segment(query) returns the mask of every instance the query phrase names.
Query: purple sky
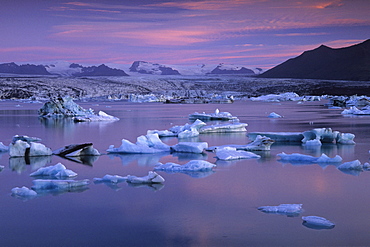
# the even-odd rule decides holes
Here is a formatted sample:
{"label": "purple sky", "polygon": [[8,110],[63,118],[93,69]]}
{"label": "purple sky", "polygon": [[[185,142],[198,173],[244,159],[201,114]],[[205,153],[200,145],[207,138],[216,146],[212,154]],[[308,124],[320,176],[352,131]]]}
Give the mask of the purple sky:
{"label": "purple sky", "polygon": [[370,0],[210,0],[196,1],[192,0],[176,1],[148,0],[82,0],[78,1],[46,0],[2,0],[0,10],[0,63],[13,62],[20,64],[28,62],[42,62],[60,60],[85,64],[98,64],[105,63],[130,64],[136,60],[140,60],[165,64],[214,64],[223,63],[265,68],[270,68],[307,50],[315,48],[322,44],[335,48],[356,44],[370,38]]}

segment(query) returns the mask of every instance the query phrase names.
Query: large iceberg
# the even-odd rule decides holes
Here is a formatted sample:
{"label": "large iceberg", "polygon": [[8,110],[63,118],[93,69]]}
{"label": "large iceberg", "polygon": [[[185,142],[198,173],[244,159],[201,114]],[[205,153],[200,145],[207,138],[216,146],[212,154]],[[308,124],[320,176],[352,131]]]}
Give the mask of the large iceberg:
{"label": "large iceberg", "polygon": [[12,143],[10,143],[9,148],[9,153],[10,157],[22,157],[43,156],[47,156],[52,155],[52,153],[51,149],[40,143],[39,143],[35,141],[40,141],[40,139],[26,136],[21,136],[17,135],[13,137]]}
{"label": "large iceberg", "polygon": [[48,177],[52,178],[61,179],[73,177],[77,176],[77,173],[73,172],[73,171],[66,168],[63,164],[59,163],[53,166],[44,167],[40,168],[36,171],[30,174],[30,176],[37,177]]}
{"label": "large iceberg", "polygon": [[209,148],[208,147],[208,143],[206,142],[179,142],[179,143],[171,147],[171,151],[175,152],[194,153],[203,153],[205,149]]}
{"label": "large iceberg", "polygon": [[136,144],[133,143],[125,139],[122,139],[122,143],[120,147],[114,149],[114,145],[110,145],[108,149],[106,151],[109,153],[121,153],[142,154],[148,154],[153,153],[166,152],[170,151],[170,146],[162,142],[159,138],[158,134],[148,134],[145,136],[138,136]]}
{"label": "large iceberg", "polygon": [[236,150],[236,148],[229,147],[226,147],[222,148],[218,148],[215,150],[216,154],[216,157],[221,160],[231,160],[244,159],[259,158],[262,156],[253,153],[251,152],[240,150]]}
{"label": "large iceberg", "polygon": [[234,121],[239,119],[236,118],[238,117],[232,116],[232,114],[228,112],[220,112],[217,108],[214,113],[204,113],[206,112],[200,113],[196,112],[192,114],[189,114],[189,118],[190,120],[194,120],[198,119],[206,121],[219,120],[225,121],[234,120]]}
{"label": "large iceberg", "polygon": [[75,103],[71,97],[56,97],[52,98],[41,107],[38,112],[40,117],[47,118],[55,118],[70,117],[74,119],[74,121],[79,122],[102,121],[116,121],[120,118],[113,117],[102,111],[99,112],[98,115],[95,114],[93,109],[85,109]]}
{"label": "large iceberg", "polygon": [[303,224],[303,225],[309,228],[320,230],[321,229],[331,229],[335,227],[335,224],[332,222],[322,217],[316,216],[304,216],[303,218],[302,216]]}
{"label": "large iceberg", "polygon": [[298,216],[302,211],[302,204],[281,204],[277,206],[264,206],[258,207],[258,211],[259,210],[265,213],[277,214],[284,215],[291,217]]}

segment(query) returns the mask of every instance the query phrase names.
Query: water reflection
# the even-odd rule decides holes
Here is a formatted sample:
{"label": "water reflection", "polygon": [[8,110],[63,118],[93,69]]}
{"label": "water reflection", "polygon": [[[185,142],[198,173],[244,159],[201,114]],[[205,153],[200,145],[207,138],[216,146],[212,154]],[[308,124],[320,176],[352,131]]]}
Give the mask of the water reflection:
{"label": "water reflection", "polygon": [[9,167],[12,171],[16,171],[17,173],[21,173],[27,169],[25,166],[30,165],[32,170],[36,170],[51,163],[52,156],[38,156],[36,157],[10,157],[9,160]]}
{"label": "water reflection", "polygon": [[173,158],[174,157],[177,157],[179,161],[199,160],[207,160],[208,156],[206,153],[196,154],[198,153],[188,153],[174,152],[176,153],[172,153]]}
{"label": "water reflection", "polygon": [[123,166],[126,166],[135,161],[137,161],[138,165],[141,166],[152,166],[158,164],[161,158],[169,155],[169,152],[161,152],[163,153],[145,154],[109,154],[107,155],[111,158],[109,159],[114,159],[115,157],[119,157]]}
{"label": "water reflection", "polygon": [[73,162],[90,166],[93,166],[93,163],[97,161],[99,158],[99,156],[95,155],[84,155],[82,156],[58,156],[60,157]]}

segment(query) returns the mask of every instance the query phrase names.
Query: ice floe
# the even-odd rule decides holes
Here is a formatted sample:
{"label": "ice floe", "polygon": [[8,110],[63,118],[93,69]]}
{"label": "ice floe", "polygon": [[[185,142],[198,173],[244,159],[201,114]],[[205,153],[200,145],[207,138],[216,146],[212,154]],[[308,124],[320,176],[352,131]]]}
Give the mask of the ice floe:
{"label": "ice floe", "polygon": [[274,112],[272,112],[267,116],[270,118],[282,118],[282,116]]}
{"label": "ice floe", "polygon": [[245,159],[260,158],[261,156],[248,151],[238,150],[235,149],[237,148],[229,147],[224,147],[222,148],[218,148],[215,150],[216,156],[218,159],[223,160],[230,160]]}
{"label": "ice floe", "polygon": [[153,171],[149,171],[148,175],[143,177],[139,177],[131,175],[129,175],[128,174],[126,182],[136,184],[149,183],[162,183],[165,181],[164,178],[155,172]]}
{"label": "ice floe", "polygon": [[193,160],[183,165],[178,164],[170,162],[165,164],[159,163],[156,165],[154,169],[156,170],[172,172],[184,172],[182,171],[195,172],[206,171],[210,170],[215,167],[216,167],[216,165],[207,161],[201,160]]}
{"label": "ice floe", "polygon": [[291,217],[294,217],[299,215],[302,211],[302,204],[281,204],[277,206],[261,206],[257,209],[265,213],[277,214],[284,215]]}
{"label": "ice floe", "polygon": [[101,178],[94,178],[94,183],[102,183],[100,182],[107,183],[116,183],[125,182],[127,179],[127,177],[123,177],[118,175],[111,175],[107,174],[105,175]]}
{"label": "ice floe", "polygon": [[52,153],[51,149],[40,143],[39,143],[35,141],[40,141],[40,139],[26,136],[21,136],[17,135],[15,136],[14,136],[12,141],[9,146],[9,153],[10,157],[24,157],[41,156],[45,156],[52,155]]}
{"label": "ice floe", "polygon": [[247,131],[246,126],[247,128],[248,124],[244,123],[233,122],[233,123],[222,124],[208,125],[201,127],[199,131],[201,133],[199,134],[216,133],[224,133],[241,132],[245,132]]}
{"label": "ice floe", "polygon": [[114,149],[114,145],[110,145],[108,149],[106,151],[109,153],[121,153],[142,154],[157,153],[170,151],[170,146],[167,145],[160,140],[158,134],[154,133],[155,134],[148,134],[144,136],[138,136],[136,144],[133,143],[125,139],[122,139],[122,143],[120,147]]}
{"label": "ice floe", "polygon": [[293,164],[318,164],[322,163],[329,164],[339,164],[342,162],[342,158],[338,155],[332,158],[328,157],[326,154],[322,154],[320,157],[316,157],[297,153],[289,154],[283,152],[276,155],[281,159],[277,161],[283,162],[287,162]]}
{"label": "ice floe", "polygon": [[271,138],[264,136],[257,135],[255,139],[252,142],[245,145],[238,145],[234,144],[218,146],[212,146],[207,148],[206,151],[214,151],[219,148],[230,147],[237,149],[235,150],[254,151],[267,151],[271,149],[271,146],[274,142]]}
{"label": "ice floe", "polygon": [[341,114],[346,115],[370,115],[370,105],[368,105],[364,107],[360,109],[359,109],[355,106],[353,106],[348,109],[343,110],[341,113]]}
{"label": "ice floe", "polygon": [[353,160],[355,161],[346,162],[342,164],[337,167],[340,170],[352,170],[363,171],[364,167],[359,160]]}
{"label": "ice floe", "polygon": [[59,163],[53,166],[44,167],[40,168],[36,171],[30,174],[30,176],[37,177],[47,177],[59,179],[69,178],[77,176],[77,173],[73,172],[73,171],[66,168],[63,164]]}
{"label": "ice floe", "polygon": [[34,198],[37,197],[37,192],[25,186],[21,187],[22,188],[16,187],[11,189],[11,195],[16,198],[21,199],[21,200],[26,201]]}
{"label": "ice floe", "polygon": [[38,193],[38,194],[43,192],[44,191],[54,191],[61,192],[70,191],[74,191],[86,188],[89,184],[89,180],[88,179],[80,180],[64,180],[44,179],[37,179],[32,181],[34,185],[30,188],[34,190]]}
{"label": "ice floe", "polygon": [[293,92],[288,92],[286,93],[276,94],[272,94],[264,95],[257,97],[251,97],[250,100],[253,101],[263,101],[272,102],[291,101],[297,101],[302,100],[302,97],[301,97],[297,94]]}
{"label": "ice floe", "polygon": [[0,152],[8,152],[9,151],[9,147],[3,144],[3,142],[0,142]]}
{"label": "ice floe", "polygon": [[203,153],[204,151],[204,150],[208,148],[208,143],[206,142],[179,142],[179,143],[173,146],[171,146],[171,151],[175,152],[194,153]]}
{"label": "ice floe", "polygon": [[191,114],[189,114],[189,118],[190,120],[194,120],[199,119],[205,121],[220,120],[224,121],[235,120],[233,121],[237,120],[237,117],[233,116],[232,115],[231,113],[227,112],[220,112],[219,109],[216,109],[214,113],[204,113],[206,112],[201,113],[195,112]]}
{"label": "ice floe", "polygon": [[318,229],[316,230],[325,229],[331,229],[335,227],[335,224],[332,222],[322,217],[316,216],[303,216],[302,218],[303,222],[302,224],[307,227],[313,229]]}

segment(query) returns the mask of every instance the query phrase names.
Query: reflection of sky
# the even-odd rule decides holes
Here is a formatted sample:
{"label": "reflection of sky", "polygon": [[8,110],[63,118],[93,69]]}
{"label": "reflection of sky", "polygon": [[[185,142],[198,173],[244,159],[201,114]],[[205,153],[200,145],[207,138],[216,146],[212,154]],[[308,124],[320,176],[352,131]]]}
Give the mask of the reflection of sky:
{"label": "reflection of sky", "polygon": [[104,1],[84,0],[73,2],[59,0],[55,1],[37,1],[16,0],[3,2],[0,11],[2,22],[0,29],[2,46],[0,50],[3,62],[20,62],[65,60],[73,62],[93,64],[107,63],[130,64],[137,59],[167,64],[194,64],[205,63],[210,64],[227,63],[266,68],[272,67],[306,50],[315,48],[323,43],[333,47],[340,47],[358,43],[368,38],[370,3],[365,0],[306,0],[302,1],[286,0],[277,1],[273,0],[208,0],[198,1],[182,0],[170,1],[160,0],[118,1],[112,0]]}

